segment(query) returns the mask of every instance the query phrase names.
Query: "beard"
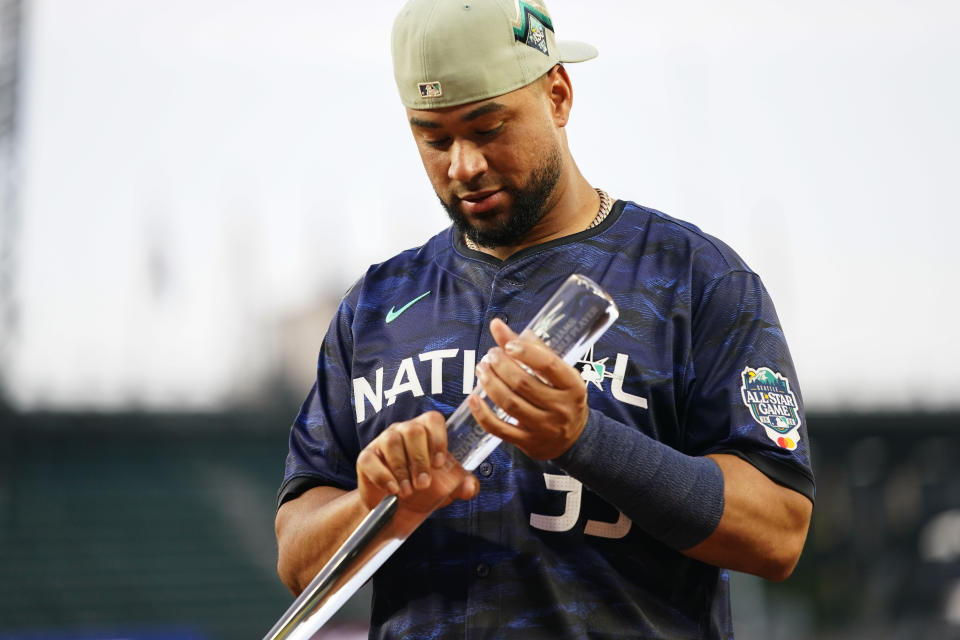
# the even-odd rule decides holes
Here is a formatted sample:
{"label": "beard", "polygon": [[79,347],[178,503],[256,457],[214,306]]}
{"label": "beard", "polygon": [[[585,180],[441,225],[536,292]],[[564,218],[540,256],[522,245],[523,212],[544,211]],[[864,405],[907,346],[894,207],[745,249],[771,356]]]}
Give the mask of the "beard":
{"label": "beard", "polygon": [[512,196],[513,205],[503,220],[485,228],[480,228],[470,223],[461,210],[460,205],[461,200],[455,196],[451,196],[451,201],[447,202],[438,194],[440,201],[458,232],[479,246],[490,248],[519,245],[522,240],[540,221],[546,212],[546,205],[561,175],[562,162],[559,150],[554,146],[542,165],[534,169],[527,184],[523,187],[506,186],[502,189]]}

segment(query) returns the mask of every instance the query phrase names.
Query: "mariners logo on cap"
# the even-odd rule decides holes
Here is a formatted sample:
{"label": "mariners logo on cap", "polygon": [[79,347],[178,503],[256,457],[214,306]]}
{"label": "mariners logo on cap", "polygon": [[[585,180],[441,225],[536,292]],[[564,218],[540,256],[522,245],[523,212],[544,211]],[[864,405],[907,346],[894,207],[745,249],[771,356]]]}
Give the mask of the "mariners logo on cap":
{"label": "mariners logo on cap", "polygon": [[514,34],[517,41],[522,42],[548,56],[549,52],[547,47],[546,30],[554,31],[551,19],[543,3],[535,0],[527,1],[515,0],[515,17],[513,23]]}
{"label": "mariners logo on cap", "polygon": [[425,83],[419,83],[418,86],[421,97],[426,98],[434,98],[442,96],[442,92],[441,83],[437,82],[429,82]]}
{"label": "mariners logo on cap", "polygon": [[742,382],[741,399],[748,408],[754,420],[764,427],[768,437],[783,449],[794,450],[799,440],[798,430],[800,425],[797,401],[787,378],[767,367],[760,367],[756,369],[745,367],[741,374]]}

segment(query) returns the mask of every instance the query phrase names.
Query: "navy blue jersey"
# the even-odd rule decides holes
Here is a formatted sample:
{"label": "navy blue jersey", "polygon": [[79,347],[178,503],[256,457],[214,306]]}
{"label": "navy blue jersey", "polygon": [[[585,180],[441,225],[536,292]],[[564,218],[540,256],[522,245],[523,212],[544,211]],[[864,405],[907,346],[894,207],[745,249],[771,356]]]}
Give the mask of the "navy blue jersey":
{"label": "navy blue jersey", "polygon": [[[292,429],[280,502],[319,484],[355,489],[357,453],[389,425],[435,409],[449,416],[474,386],[474,364],[494,344],[488,325],[497,316],[519,331],[572,272],[591,277],[614,298],[621,317],[577,365],[587,387],[590,408],[688,454],[731,453],[744,458],[774,480],[812,498],[814,491],[800,388],[775,309],[760,280],[730,248],[691,225],[632,203],[619,202],[599,227],[517,252],[505,261],[469,249],[451,227],[423,245],[370,268],[343,299],[320,351],[317,379]],[[476,500],[455,503],[433,514],[375,575],[371,638],[728,638],[733,636],[727,572],[687,557],[647,535],[611,505],[549,461],[535,461],[504,443],[476,471],[482,488]]]}

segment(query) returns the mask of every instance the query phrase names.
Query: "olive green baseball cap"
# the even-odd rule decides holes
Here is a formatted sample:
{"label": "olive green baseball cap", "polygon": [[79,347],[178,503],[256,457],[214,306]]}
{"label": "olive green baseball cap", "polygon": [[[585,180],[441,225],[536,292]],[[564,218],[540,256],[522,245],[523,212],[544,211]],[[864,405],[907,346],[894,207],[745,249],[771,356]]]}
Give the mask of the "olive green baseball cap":
{"label": "olive green baseball cap", "polygon": [[558,63],[579,62],[598,56],[595,46],[580,42],[556,40],[553,22],[543,2],[535,0],[409,0],[395,19],[391,43],[395,78],[403,105],[415,109],[432,109],[459,105],[498,96],[526,86],[543,75]]}

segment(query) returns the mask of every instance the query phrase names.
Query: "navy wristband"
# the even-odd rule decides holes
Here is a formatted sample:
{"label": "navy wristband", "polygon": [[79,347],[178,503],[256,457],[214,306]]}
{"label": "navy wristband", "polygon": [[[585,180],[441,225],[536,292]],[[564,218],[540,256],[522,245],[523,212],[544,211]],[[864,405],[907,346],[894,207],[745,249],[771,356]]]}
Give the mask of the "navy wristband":
{"label": "navy wristband", "polygon": [[650,437],[638,430],[611,419],[597,411],[591,410],[585,427],[580,437],[567,451],[552,462],[616,507],[648,534],[671,547],[680,550],[692,547],[706,539],[717,528],[724,509],[724,478],[718,465],[712,459],[686,455]]}

